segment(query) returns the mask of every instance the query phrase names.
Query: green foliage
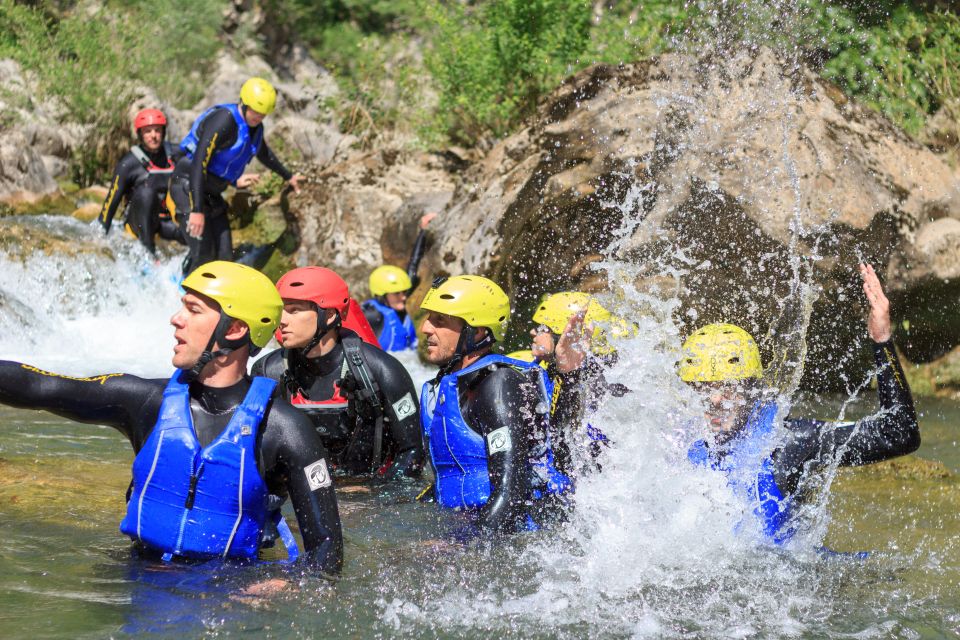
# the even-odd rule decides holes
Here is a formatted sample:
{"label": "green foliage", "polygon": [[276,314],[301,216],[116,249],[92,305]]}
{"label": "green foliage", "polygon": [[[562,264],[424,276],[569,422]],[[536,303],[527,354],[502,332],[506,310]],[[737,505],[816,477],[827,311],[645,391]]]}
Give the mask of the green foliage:
{"label": "green foliage", "polygon": [[220,47],[216,39],[221,2],[212,0],[200,0],[188,12],[175,0],[141,0],[107,5],[95,12],[66,3],[37,3],[33,7],[6,0],[0,1],[0,56],[13,58],[37,77],[38,99],[55,98],[64,111],[65,119],[90,125],[90,137],[80,143],[71,166],[77,184],[88,184],[100,178],[111,169],[129,143],[129,130],[125,115],[138,83],[153,87],[163,99],[182,105],[192,103],[203,93],[202,74]]}
{"label": "green foliage", "polygon": [[492,0],[475,6],[426,4],[425,8],[433,26],[433,47],[425,60],[439,91],[438,118],[452,139],[470,143],[490,133],[503,136],[534,111],[539,98],[556,87],[563,78],[579,66],[581,57],[589,46],[591,9],[589,4],[580,0]]}
{"label": "green foliage", "polygon": [[830,56],[823,66],[823,75],[840,85],[848,93],[885,114],[909,132],[916,134],[922,129],[928,116],[936,112],[943,104],[960,99],[960,15],[938,12],[927,13],[904,5],[893,10],[885,22],[863,29],[856,22],[853,15],[839,11],[832,12],[833,28],[826,38],[827,50]]}

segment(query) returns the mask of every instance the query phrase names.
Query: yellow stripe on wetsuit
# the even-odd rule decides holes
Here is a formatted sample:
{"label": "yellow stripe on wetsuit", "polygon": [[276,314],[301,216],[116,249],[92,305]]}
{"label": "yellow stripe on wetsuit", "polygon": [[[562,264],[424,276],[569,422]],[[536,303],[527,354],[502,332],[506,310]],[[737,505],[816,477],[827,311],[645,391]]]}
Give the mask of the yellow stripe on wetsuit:
{"label": "yellow stripe on wetsuit", "polygon": [[101,223],[106,224],[107,214],[111,206],[113,201],[118,195],[119,175],[117,175],[109,192],[108,193],[101,210],[99,218]]}
{"label": "yellow stripe on wetsuit", "polygon": [[75,377],[56,373],[40,369],[31,365],[21,364],[23,369],[45,376],[78,381],[83,382],[97,382],[102,385],[110,378],[122,376],[126,374],[118,373],[113,373],[90,377]]}

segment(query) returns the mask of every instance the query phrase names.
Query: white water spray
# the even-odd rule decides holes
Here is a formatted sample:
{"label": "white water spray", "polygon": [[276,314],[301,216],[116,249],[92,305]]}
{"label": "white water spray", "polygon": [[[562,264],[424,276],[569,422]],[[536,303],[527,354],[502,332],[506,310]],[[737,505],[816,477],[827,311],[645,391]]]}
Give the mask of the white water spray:
{"label": "white water spray", "polygon": [[[105,238],[99,225],[87,224],[62,216],[32,216],[4,220],[3,225],[17,225],[29,232],[29,237],[42,238],[37,248],[21,247],[0,254],[0,359],[21,361],[59,373],[71,375],[88,375],[118,371],[153,377],[167,377],[172,371],[173,330],[168,321],[179,305],[179,257],[171,257],[157,264],[135,241],[115,231]],[[39,245],[51,239],[69,246],[73,254],[43,250]]]}

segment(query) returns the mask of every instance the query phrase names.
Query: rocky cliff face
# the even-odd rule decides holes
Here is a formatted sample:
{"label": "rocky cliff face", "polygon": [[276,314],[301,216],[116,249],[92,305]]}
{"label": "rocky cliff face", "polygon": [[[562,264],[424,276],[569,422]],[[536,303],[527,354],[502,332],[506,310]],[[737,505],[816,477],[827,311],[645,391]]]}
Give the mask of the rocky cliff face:
{"label": "rocky cliff face", "polygon": [[[817,292],[809,333],[807,386],[842,386],[844,377],[863,367],[863,307],[855,265],[862,259],[875,263],[886,279],[898,320],[908,321],[900,342],[913,359],[937,358],[959,342],[960,192],[957,172],[933,152],[904,135],[879,116],[856,105],[807,69],[792,67],[763,52],[729,61],[696,60],[674,55],[623,67],[594,67],[574,76],[541,106],[539,119],[458,172],[449,204],[438,219],[425,270],[432,274],[473,272],[489,274],[511,290],[521,311],[543,292],[568,288],[606,289],[609,273],[589,266],[602,259],[631,265],[633,285],[652,292],[677,291],[682,303],[678,320],[688,327],[721,320],[740,323],[759,336],[766,335],[799,277]],[[386,169],[381,156],[349,160],[321,179],[325,186],[300,209],[305,229],[333,225],[349,211],[356,221],[339,235],[321,232],[321,244],[305,233],[301,250],[308,261],[327,258],[340,268],[355,269],[356,261],[380,263],[369,243],[380,236],[383,259],[402,265],[415,215],[398,216],[430,192],[443,193],[431,206],[445,200],[449,181],[427,179],[419,159]],[[416,175],[394,188],[391,175]],[[362,204],[349,192],[363,191]]]}
{"label": "rocky cliff face", "polygon": [[[938,358],[960,342],[960,174],[941,156],[903,134],[878,115],[859,107],[808,69],[789,65],[763,50],[729,60],[693,59],[675,54],[621,67],[595,66],[574,76],[545,101],[531,125],[485,151],[451,149],[437,154],[384,147],[370,151],[354,149],[320,107],[337,89],[331,77],[298,46],[275,34],[265,57],[223,55],[203,101],[183,112],[161,103],[147,88],[129,110],[160,105],[171,119],[170,139],[179,139],[197,114],[212,104],[234,100],[239,85],[252,74],[276,80],[281,102],[268,123],[268,139],[284,157],[312,167],[304,194],[270,200],[270,218],[294,264],[323,264],[341,271],[359,295],[364,295],[368,271],[382,262],[404,265],[422,212],[441,209],[421,272],[427,282],[435,275],[471,272],[489,274],[511,291],[520,319],[543,292],[570,288],[632,290],[680,298],[677,319],[684,329],[718,320],[738,322],[759,336],[782,330],[780,313],[801,282],[816,293],[809,332],[807,386],[841,386],[864,366],[861,295],[855,269],[858,260],[871,260],[885,278],[901,328],[899,344],[917,362]],[[76,134],[56,122],[55,106],[18,106],[15,90],[2,98],[24,112],[19,125],[0,128],[0,201],[12,202],[55,192]],[[25,87],[28,81],[13,64],[1,62],[6,86]],[[625,315],[643,312],[636,304],[610,299]]]}

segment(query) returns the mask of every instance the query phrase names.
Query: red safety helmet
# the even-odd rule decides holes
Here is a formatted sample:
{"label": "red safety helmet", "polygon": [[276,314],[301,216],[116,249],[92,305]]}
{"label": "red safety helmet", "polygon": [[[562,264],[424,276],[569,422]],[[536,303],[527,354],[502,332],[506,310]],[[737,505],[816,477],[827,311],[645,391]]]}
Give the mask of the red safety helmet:
{"label": "red safety helmet", "polygon": [[342,320],[347,317],[350,304],[350,297],[347,283],[335,272],[327,268],[315,266],[308,266],[294,269],[282,276],[276,285],[281,297],[286,299],[312,301],[321,309],[336,309],[339,313]]}
{"label": "red safety helmet", "polygon": [[157,109],[149,109],[141,109],[136,115],[134,119],[134,128],[137,132],[144,127],[152,125],[160,125],[165,127],[167,124],[167,120],[163,112]]}

